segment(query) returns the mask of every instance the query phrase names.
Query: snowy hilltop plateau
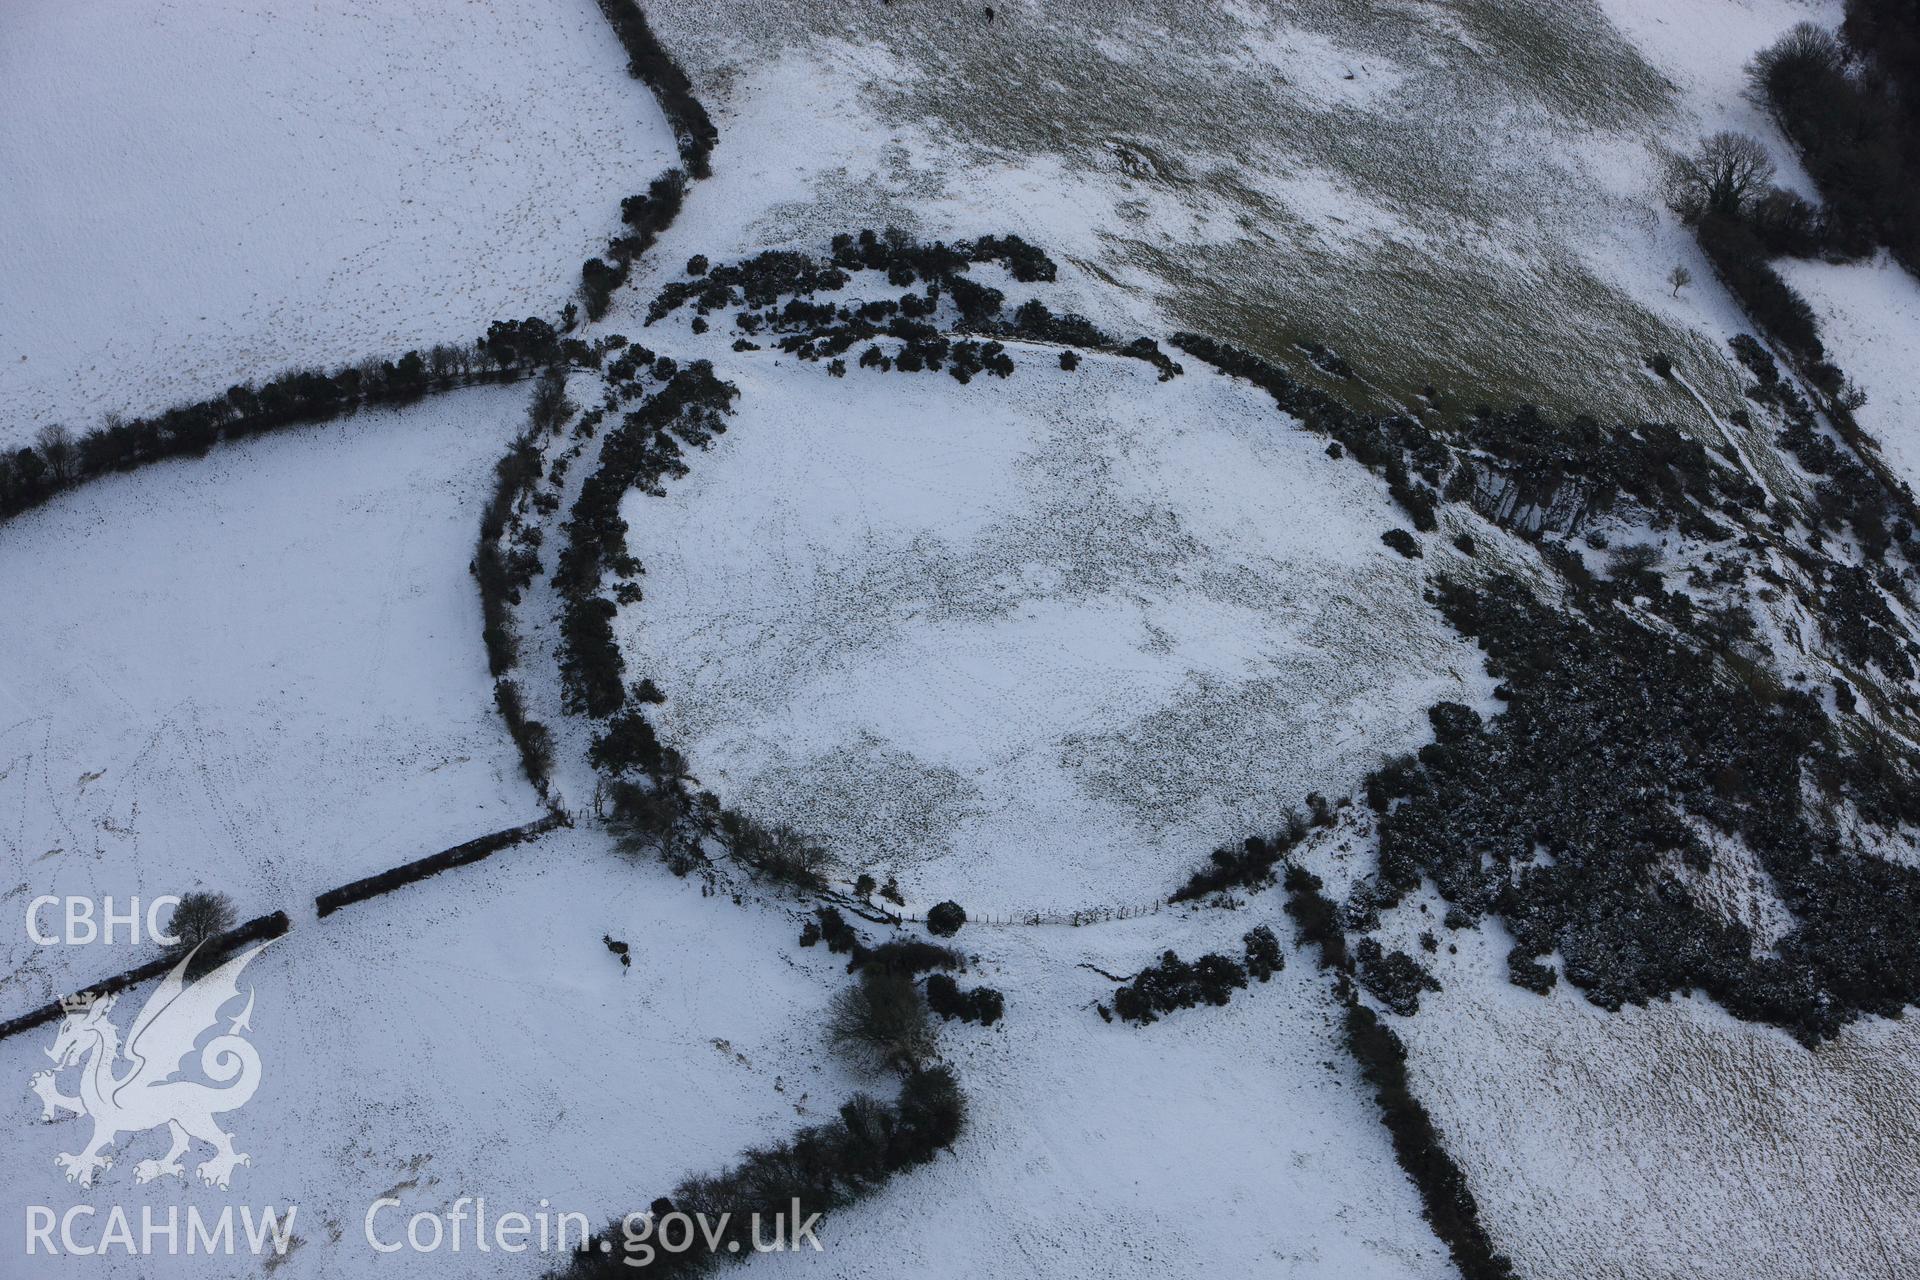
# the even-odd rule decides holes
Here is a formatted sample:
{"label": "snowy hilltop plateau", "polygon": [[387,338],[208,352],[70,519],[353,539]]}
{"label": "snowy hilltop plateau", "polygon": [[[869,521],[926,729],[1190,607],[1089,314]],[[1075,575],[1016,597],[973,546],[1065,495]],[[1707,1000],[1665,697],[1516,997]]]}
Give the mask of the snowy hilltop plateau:
{"label": "snowy hilltop plateau", "polygon": [[0,15],[0,953],[0,1097],[12,1097],[0,1202],[0,1276],[592,1278],[803,1271],[819,1277],[1459,1277],[1463,1280],[1790,1280],[1920,1275],[1920,802],[1920,16],[1893,0],[1364,0],[1261,5],[591,0],[16,2]]}

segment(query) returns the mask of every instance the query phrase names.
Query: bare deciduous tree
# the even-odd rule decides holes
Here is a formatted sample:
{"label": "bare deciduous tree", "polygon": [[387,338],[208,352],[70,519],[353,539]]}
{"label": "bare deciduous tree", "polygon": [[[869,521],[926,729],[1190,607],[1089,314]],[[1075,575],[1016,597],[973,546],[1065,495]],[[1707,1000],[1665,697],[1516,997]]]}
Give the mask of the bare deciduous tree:
{"label": "bare deciduous tree", "polygon": [[1693,278],[1689,269],[1683,265],[1676,265],[1667,276],[1667,282],[1672,286],[1673,296],[1677,297],[1678,290],[1691,284]]}
{"label": "bare deciduous tree", "polygon": [[[225,894],[207,891],[194,891],[182,895],[172,916],[169,931],[177,940],[169,947],[171,954],[183,956],[233,927],[237,918],[231,899]],[[213,966],[208,957],[198,956],[189,975],[197,976]]]}
{"label": "bare deciduous tree", "polygon": [[933,1049],[934,1033],[925,1002],[911,977],[890,970],[871,968],[863,970],[858,984],[842,990],[833,1002],[828,1023],[829,1038],[838,1046],[889,1065],[913,1066]]}
{"label": "bare deciduous tree", "polygon": [[57,424],[44,427],[37,433],[35,444],[52,478],[57,484],[65,485],[73,479],[77,461],[76,453],[72,437],[67,428]]}
{"label": "bare deciduous tree", "polygon": [[1833,33],[1810,22],[1801,22],[1770,46],[1755,56],[1748,68],[1749,81],[1770,101],[1776,104],[1806,90],[1820,85],[1824,78],[1840,75],[1847,60],[1845,48]]}
{"label": "bare deciduous tree", "polygon": [[819,888],[825,884],[824,876],[832,864],[831,855],[825,848],[796,830],[783,824],[767,826],[743,814],[730,812],[721,819],[731,855],[763,873],[802,888]]}
{"label": "bare deciduous tree", "polygon": [[1752,199],[1766,188],[1776,169],[1763,144],[1749,135],[1723,131],[1706,138],[1692,155],[1676,155],[1669,160],[1664,177],[1664,196],[1670,208],[1691,223],[1711,214],[1738,216]]}

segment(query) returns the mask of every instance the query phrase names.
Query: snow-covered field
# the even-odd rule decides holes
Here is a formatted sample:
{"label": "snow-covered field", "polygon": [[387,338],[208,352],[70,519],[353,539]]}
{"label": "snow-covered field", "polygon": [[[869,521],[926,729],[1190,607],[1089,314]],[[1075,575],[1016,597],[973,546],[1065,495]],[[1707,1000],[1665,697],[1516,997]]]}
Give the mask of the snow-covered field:
{"label": "snow-covered field", "polygon": [[1410,1047],[1412,1078],[1478,1195],[1486,1225],[1523,1275],[1589,1280],[1799,1280],[1803,1277],[1906,1276],[1920,1270],[1919,1083],[1920,1033],[1913,1020],[1866,1020],[1814,1051],[1779,1031],[1738,1021],[1699,996],[1608,1014],[1562,983],[1542,998],[1507,982],[1503,931],[1493,926],[1441,936],[1460,951],[1431,958],[1444,991],[1424,996],[1417,1016],[1393,1021]]}
{"label": "snow-covered field", "polygon": [[380,410],[102,479],[0,528],[0,574],[8,604],[0,614],[0,855],[9,928],[0,931],[6,1016],[129,966],[128,947],[34,946],[22,924],[29,899],[42,894],[149,897],[201,887],[230,893],[243,918],[280,908],[310,912],[313,893],[541,814],[492,703],[477,599],[467,569],[494,463],[525,418],[524,386],[461,390],[402,410]]}
{"label": "snow-covered field", "polygon": [[445,342],[470,343],[493,319],[555,314],[575,291],[580,266],[619,225],[619,204],[674,161],[671,137],[649,92],[626,74],[624,54],[592,0],[427,0],[397,5],[374,0],[225,0],[177,4],[17,0],[0,15],[0,252],[0,444],[20,445],[51,421],[84,431],[108,413],[134,414],[217,393],[238,381]]}
{"label": "snow-covered field", "polygon": [[[1185,1009],[1145,1028],[1102,1022],[1092,1005],[1111,998],[1113,984],[1080,964],[1126,973],[1171,946],[1190,958],[1203,951],[1238,952],[1242,933],[1262,922],[1290,938],[1274,898],[1249,911],[1166,914],[1090,928],[968,927],[954,940],[984,958],[980,973],[1008,996],[1006,1020],[988,1032],[954,1023],[943,1035],[944,1049],[970,1093],[970,1131],[953,1153],[833,1217],[822,1234],[825,1252],[798,1256],[813,1275],[882,1280],[903,1276],[950,1280],[989,1275],[1027,1280],[1146,1280],[1175,1276],[1352,1277],[1356,1280],[1437,1280],[1457,1274],[1420,1215],[1419,1198],[1396,1163],[1372,1097],[1338,1042],[1336,1006],[1307,954],[1287,945],[1288,968],[1220,1008]],[[754,1259],[748,1275],[773,1276],[794,1263],[792,1255]]]}
{"label": "snow-covered field", "polygon": [[732,803],[819,836],[852,873],[897,874],[909,898],[998,913],[1132,905],[1160,899],[1218,843],[1273,829],[1313,791],[1340,798],[1386,753],[1425,741],[1429,704],[1485,697],[1479,656],[1422,600],[1423,568],[1381,545],[1380,534],[1405,522],[1374,479],[1274,410],[1267,396],[1198,365],[1166,384],[1144,362],[1097,355],[1064,373],[1048,349],[1015,348],[1017,370],[1007,381],[853,371],[842,380],[773,352],[719,354],[718,369],[742,388],[730,429],[661,500],[631,493],[623,509],[648,594],[620,616],[631,668],[668,694],[655,719],[704,782]]}
{"label": "snow-covered field", "polygon": [[[139,1232],[141,1209],[297,1206],[294,1246],[273,1276],[426,1275],[533,1280],[565,1256],[475,1252],[470,1218],[462,1251],[378,1253],[365,1239],[367,1210],[384,1195],[402,1203],[380,1211],[373,1228],[383,1244],[401,1241],[415,1212],[447,1213],[461,1196],[486,1197],[488,1214],[580,1211],[594,1227],[645,1205],[689,1173],[722,1166],[748,1145],[827,1118],[858,1087],[890,1095],[891,1085],[849,1075],[823,1041],[821,1010],[843,977],[841,958],[793,945],[799,926],[781,906],[739,905],[617,854],[603,833],[563,831],[326,918],[303,921],[246,968],[262,1082],[251,1102],[221,1119],[253,1162],[236,1170],[228,1191],[169,1180],[136,1184],[134,1162],[164,1153],[164,1131],[123,1138],[113,1167],[90,1192],[65,1182],[53,1156],[78,1150],[91,1126],[71,1116],[46,1126],[25,1086],[55,1028],[0,1042],[9,1140],[0,1193],[8,1207],[0,1237],[9,1276],[125,1275],[203,1278],[262,1275],[254,1257],[25,1257],[23,1205],[99,1204],[103,1217],[77,1223],[82,1242],[99,1240],[107,1205],[122,1205]],[[151,987],[127,994],[112,1018],[124,1029]],[[604,933],[629,943],[634,966],[625,971],[601,939]]]}
{"label": "snow-covered field", "polygon": [[[887,1094],[890,1081],[852,1070],[823,1043],[822,1010],[844,976],[840,957],[795,946],[796,913],[780,901],[742,906],[616,853],[602,834],[568,831],[294,929],[248,968],[263,1086],[227,1123],[253,1163],[236,1170],[231,1190],[133,1183],[133,1162],[161,1154],[162,1134],[127,1138],[91,1195],[63,1182],[52,1158],[85,1140],[82,1121],[37,1125],[38,1103],[23,1092],[12,1107],[18,1137],[0,1185],[7,1202],[65,1209],[79,1202],[151,1207],[298,1204],[295,1247],[273,1275],[538,1276],[555,1258],[462,1252],[380,1254],[365,1242],[365,1214],[378,1197],[398,1198],[374,1223],[383,1244],[399,1240],[412,1213],[446,1214],[461,1196],[486,1197],[489,1213],[578,1210],[596,1226],[755,1144],[827,1118],[857,1088]],[[977,957],[973,975],[1009,992],[1008,1016],[992,1030],[949,1023],[941,1043],[970,1091],[972,1126],[956,1150],[821,1226],[822,1250],[755,1262],[837,1276],[1147,1277],[1259,1266],[1280,1274],[1436,1279],[1451,1274],[1360,1083],[1338,1048],[1324,979],[1290,946],[1289,968],[1224,1009],[1188,1010],[1146,1029],[1102,1022],[1093,1009],[1113,985],[1085,968],[1125,969],[1162,947],[1233,949],[1255,913],[1167,914],[1100,929],[970,927],[958,940]],[[34,1275],[242,1276],[260,1273],[252,1259],[128,1258],[116,1251],[105,1258],[36,1260]],[[53,1030],[0,1043],[0,1074],[23,1081],[40,1067]],[[630,943],[635,966],[626,973],[601,941],[603,933]],[[22,1219],[9,1214],[0,1249],[23,1249]],[[105,1224],[81,1222],[83,1241]]]}

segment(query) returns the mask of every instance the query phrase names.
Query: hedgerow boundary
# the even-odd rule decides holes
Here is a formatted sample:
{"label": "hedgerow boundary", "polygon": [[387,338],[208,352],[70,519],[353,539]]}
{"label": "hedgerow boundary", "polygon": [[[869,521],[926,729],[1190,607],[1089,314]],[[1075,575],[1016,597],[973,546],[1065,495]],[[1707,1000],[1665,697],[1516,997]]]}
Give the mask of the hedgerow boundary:
{"label": "hedgerow boundary", "polygon": [[[200,954],[207,961],[221,960],[249,943],[281,937],[290,930],[291,922],[285,911],[276,911],[253,919],[211,938],[202,945]],[[97,996],[120,992],[168,972],[180,961],[180,955],[168,954],[86,987],[85,992]],[[57,1020],[66,1012],[63,1001],[56,999],[29,1012],[0,1023],[0,1040]]]}
{"label": "hedgerow boundary", "polygon": [[1421,1198],[1424,1217],[1451,1255],[1465,1280],[1515,1280],[1512,1262],[1497,1249],[1481,1221],[1477,1202],[1462,1170],[1447,1151],[1431,1116],[1413,1092],[1406,1069],[1406,1051],[1397,1034],[1358,996],[1339,906],[1323,895],[1320,878],[1292,864],[1285,873],[1286,911],[1295,920],[1299,942],[1316,946],[1320,966],[1333,974],[1333,996],[1342,1008],[1342,1044],[1374,1091],[1382,1123],[1390,1131],[1396,1158]]}
{"label": "hedgerow boundary", "polygon": [[503,849],[527,842],[559,827],[571,825],[571,819],[556,810],[535,822],[489,834],[414,861],[324,892],[315,898],[316,914],[323,919],[346,906],[378,897],[446,870],[480,861]]}
{"label": "hedgerow boundary", "polygon": [[330,371],[290,371],[259,385],[238,384],[224,393],[127,422],[113,423],[75,438],[56,426],[43,431],[36,445],[0,454],[0,524],[89,482],[175,458],[204,456],[214,447],[286,429],[336,420],[367,408],[404,405],[456,389],[519,380],[539,365],[516,351],[489,362],[483,337],[473,351],[455,346],[408,352],[394,360],[362,360]]}
{"label": "hedgerow boundary", "polygon": [[[534,822],[488,834],[388,870],[320,893],[315,899],[316,915],[322,920],[346,906],[387,894],[455,867],[476,863],[502,850],[533,840],[557,828],[571,826],[571,818],[556,810]],[[289,932],[293,924],[286,911],[280,910],[255,918],[211,938],[200,949],[207,960],[219,960],[252,942],[277,938]],[[169,953],[83,988],[96,996],[122,991],[166,973],[180,960],[178,953]],[[0,1040],[53,1021],[63,1015],[64,1005],[57,999],[0,1024]]]}
{"label": "hedgerow boundary", "polygon": [[[470,347],[446,344],[344,363],[332,370],[290,369],[261,383],[239,382],[223,392],[127,421],[112,421],[76,437],[51,423],[33,445],[0,452],[0,524],[89,481],[171,458],[204,456],[213,446],[285,428],[331,421],[370,407],[397,406],[465,387],[518,380],[553,364],[557,357],[584,358],[584,343],[563,343],[558,335],[572,329],[578,308],[567,302],[556,325],[533,316],[521,321],[497,321]],[[677,150],[695,179],[709,175],[707,158],[718,136],[684,73],[654,38],[642,8],[632,0],[597,0],[629,59],[629,73],[647,86],[674,133]],[[670,167],[647,192],[624,201],[621,215],[629,228],[609,246],[622,272],[677,215],[684,174]],[[594,259],[583,273],[581,292],[592,302]]]}

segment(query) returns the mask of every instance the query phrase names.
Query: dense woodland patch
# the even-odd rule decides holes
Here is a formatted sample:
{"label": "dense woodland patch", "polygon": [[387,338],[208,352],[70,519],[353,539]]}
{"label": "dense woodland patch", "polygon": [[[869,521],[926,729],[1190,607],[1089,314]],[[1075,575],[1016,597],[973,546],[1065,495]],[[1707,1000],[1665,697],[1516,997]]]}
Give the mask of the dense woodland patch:
{"label": "dense woodland patch", "polygon": [[[1497,914],[1519,939],[1509,964],[1515,983],[1545,990],[1557,975],[1541,958],[1558,955],[1569,980],[1605,1008],[1698,987],[1740,1016],[1780,1025],[1813,1042],[1865,1012],[1892,1016],[1920,995],[1920,939],[1907,924],[1920,906],[1920,873],[1843,847],[1839,831],[1848,812],[1891,833],[1920,821],[1914,759],[1883,733],[1834,721],[1814,694],[1781,686],[1754,647],[1755,617],[1739,592],[1751,566],[1785,585],[1759,561],[1756,530],[1787,515],[1736,468],[1660,423],[1607,428],[1588,418],[1557,425],[1528,407],[1437,426],[1355,413],[1252,355],[1191,334],[1179,337],[1182,349],[1264,386],[1280,405],[1415,498],[1401,504],[1418,513],[1433,489],[1490,517],[1559,509],[1565,533],[1596,512],[1614,511],[1723,549],[1726,570],[1702,597],[1668,587],[1643,556],[1614,555],[1609,576],[1596,575],[1545,519],[1509,525],[1536,539],[1564,594],[1550,603],[1517,577],[1441,577],[1434,599],[1451,622],[1485,649],[1507,708],[1487,723],[1465,706],[1433,708],[1437,740],[1414,757],[1391,761],[1369,779],[1369,798],[1381,814],[1381,875],[1351,903],[1349,923],[1363,929],[1428,876],[1452,904],[1456,926]],[[1753,397],[1783,410],[1787,443],[1816,465],[1809,546],[1784,544],[1819,586],[1812,604],[1840,658],[1902,681],[1910,675],[1912,646],[1892,605],[1911,601],[1906,570],[1873,574],[1818,552],[1819,528],[1854,534],[1873,554],[1904,553],[1910,534],[1890,496],[1852,453],[1818,430],[1812,411],[1749,342],[1740,352],[1761,378]],[[1715,854],[1696,823],[1751,848],[1797,923],[1770,953],[1746,931],[1695,904],[1671,868],[1707,869]],[[1411,957],[1362,956],[1361,982],[1397,1011],[1412,1011],[1423,982]]]}
{"label": "dense woodland patch", "polygon": [[[1444,582],[1440,605],[1457,627],[1479,640],[1503,685],[1507,709],[1484,726],[1465,708],[1417,758],[1392,763],[1370,781],[1370,799],[1382,810],[1380,892],[1369,908],[1388,904],[1429,876],[1465,922],[1496,913],[1517,936],[1509,963],[1515,982],[1541,988],[1554,980],[1538,958],[1557,953],[1568,979],[1604,1008],[1699,987],[1738,1016],[1778,1024],[1809,1041],[1830,1036],[1860,1012],[1891,1016],[1920,995],[1920,935],[1910,925],[1920,907],[1920,872],[1846,849],[1804,793],[1851,801],[1868,820],[1890,825],[1920,818],[1910,778],[1893,776],[1872,746],[1847,747],[1813,696],[1728,665],[1709,643],[1634,619],[1594,586],[1580,614],[1545,607],[1517,580],[1501,576],[1481,586]],[[1696,906],[1668,869],[1674,861],[1703,871],[1717,855],[1690,818],[1748,846],[1771,877],[1797,925],[1768,955],[1747,930]]]}
{"label": "dense woodland patch", "polygon": [[1884,245],[1910,270],[1920,269],[1920,222],[1912,213],[1920,197],[1920,10],[1908,0],[1846,0],[1844,24],[1837,36],[1811,23],[1802,23],[1757,56],[1753,69],[1755,85],[1798,150],[1827,203],[1823,237],[1830,246],[1852,257]]}

